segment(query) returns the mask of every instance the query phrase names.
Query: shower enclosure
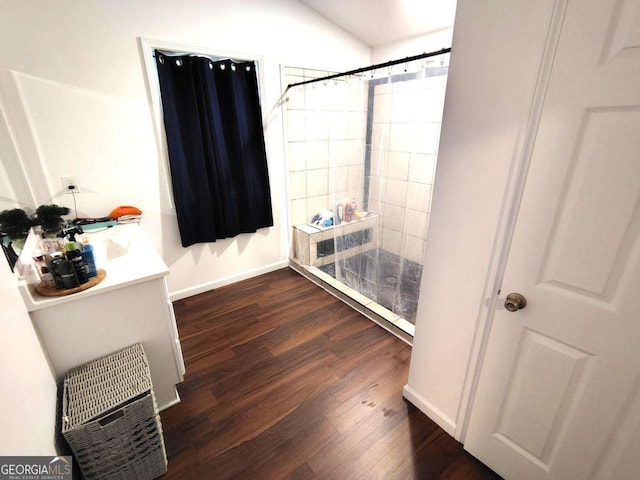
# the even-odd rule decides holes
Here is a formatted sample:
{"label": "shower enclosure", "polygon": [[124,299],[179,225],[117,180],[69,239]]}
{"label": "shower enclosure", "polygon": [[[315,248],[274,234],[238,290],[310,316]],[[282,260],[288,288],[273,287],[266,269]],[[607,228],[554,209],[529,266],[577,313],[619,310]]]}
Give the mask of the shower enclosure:
{"label": "shower enclosure", "polygon": [[[363,73],[289,88],[286,98],[286,134],[289,183],[290,216],[293,228],[292,261],[294,266],[366,314],[387,323],[387,328],[413,334],[427,232],[447,74],[448,54]],[[331,73],[285,67],[284,78],[288,85]]]}

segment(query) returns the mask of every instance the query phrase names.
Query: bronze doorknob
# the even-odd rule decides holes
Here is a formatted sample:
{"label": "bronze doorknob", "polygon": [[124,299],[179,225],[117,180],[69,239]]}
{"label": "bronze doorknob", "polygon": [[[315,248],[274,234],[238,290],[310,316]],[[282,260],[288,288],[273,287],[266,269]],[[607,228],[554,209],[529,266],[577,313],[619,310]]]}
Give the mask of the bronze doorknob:
{"label": "bronze doorknob", "polygon": [[511,293],[507,295],[504,305],[507,310],[511,312],[514,312],[518,310],[522,309],[526,307],[526,298],[522,295],[518,293]]}

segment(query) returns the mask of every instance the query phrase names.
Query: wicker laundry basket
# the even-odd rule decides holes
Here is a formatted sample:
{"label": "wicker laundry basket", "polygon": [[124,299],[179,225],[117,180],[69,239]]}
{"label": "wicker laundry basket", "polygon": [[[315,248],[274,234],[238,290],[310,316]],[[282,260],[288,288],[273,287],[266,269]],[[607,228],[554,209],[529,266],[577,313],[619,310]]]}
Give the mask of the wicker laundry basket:
{"label": "wicker laundry basket", "polygon": [[86,480],[103,479],[153,479],[167,472],[167,461],[161,424],[153,390],[147,360],[141,344],[136,344],[75,368],[68,372],[64,381],[62,407],[62,433],[71,447]]}

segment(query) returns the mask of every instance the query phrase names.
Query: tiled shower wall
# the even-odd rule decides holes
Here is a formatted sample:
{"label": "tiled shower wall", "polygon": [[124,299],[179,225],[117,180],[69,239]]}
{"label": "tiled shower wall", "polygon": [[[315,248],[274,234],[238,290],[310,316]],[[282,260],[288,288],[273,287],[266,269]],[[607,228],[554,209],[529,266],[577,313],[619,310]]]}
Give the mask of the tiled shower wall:
{"label": "tiled shower wall", "polygon": [[[369,81],[355,79],[321,82],[303,87],[294,87],[288,91],[286,132],[290,206],[292,225],[308,223],[315,213],[332,209],[335,202],[343,198],[355,198],[359,210],[367,203],[367,210],[380,214],[381,245],[384,250],[420,264],[425,246],[446,82],[446,67],[434,67],[417,76],[399,74],[371,81],[373,95],[369,98]],[[326,75],[331,72],[286,68],[284,81],[288,84]],[[371,130],[369,177],[365,183],[366,132],[368,112]]]}
{"label": "tiled shower wall", "polygon": [[[337,80],[301,87],[294,87],[288,92],[286,131],[290,205],[292,226],[309,222],[314,214],[327,210],[332,210],[336,201],[345,198],[356,200],[358,208],[362,208],[364,187],[364,154],[367,98],[367,82]],[[331,73],[293,68],[285,68],[285,82],[289,84]]]}
{"label": "tiled shower wall", "polygon": [[369,210],[381,212],[382,248],[401,257],[421,264],[426,238],[443,107],[446,82],[446,68],[434,68],[427,72],[432,75],[409,80],[378,83],[374,86],[373,105],[373,119],[371,143],[371,173],[369,185]]}

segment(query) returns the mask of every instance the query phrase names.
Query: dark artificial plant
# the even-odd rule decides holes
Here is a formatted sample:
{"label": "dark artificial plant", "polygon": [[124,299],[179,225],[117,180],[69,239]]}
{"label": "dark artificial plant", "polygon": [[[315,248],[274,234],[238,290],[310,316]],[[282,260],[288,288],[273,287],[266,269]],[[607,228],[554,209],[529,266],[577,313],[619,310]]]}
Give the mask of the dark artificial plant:
{"label": "dark artificial plant", "polygon": [[26,238],[30,227],[34,224],[32,220],[23,209],[16,208],[16,209],[5,210],[0,213],[0,232],[3,233],[12,239]]}
{"label": "dark artificial plant", "polygon": [[56,233],[60,231],[64,225],[65,221],[62,219],[62,215],[66,215],[70,212],[69,208],[52,204],[50,205],[41,205],[36,210],[36,215],[34,221],[34,225],[40,225],[44,233]]}

